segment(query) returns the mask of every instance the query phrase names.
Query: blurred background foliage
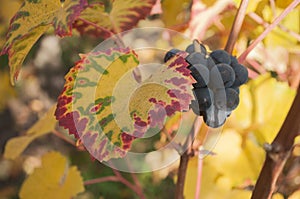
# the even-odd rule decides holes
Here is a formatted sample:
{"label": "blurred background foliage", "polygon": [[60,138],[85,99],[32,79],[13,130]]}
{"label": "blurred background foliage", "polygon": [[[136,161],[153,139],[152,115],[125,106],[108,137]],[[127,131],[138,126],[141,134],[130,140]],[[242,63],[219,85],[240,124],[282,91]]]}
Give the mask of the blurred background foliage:
{"label": "blurred background foliage", "polygon": [[[265,154],[263,148],[265,142],[270,143],[276,135],[281,126],[295,96],[295,89],[298,85],[300,77],[300,6],[298,6],[248,55],[245,65],[252,70],[249,74],[251,79],[240,91],[240,104],[229,118],[222,130],[222,135],[210,133],[210,129],[201,127],[197,138],[214,153],[203,159],[201,199],[249,198],[263,163]],[[0,56],[0,144],[1,148],[0,165],[0,199],[17,198],[25,178],[33,173],[34,169],[41,166],[44,155],[49,151],[58,151],[66,158],[70,166],[75,165],[84,180],[113,175],[112,169],[92,159],[89,154],[53,121],[46,119],[37,126],[32,127],[55,103],[64,83],[63,77],[79,58],[78,54],[91,51],[102,39],[88,36],[81,36],[75,30],[72,37],[59,39],[51,30],[36,43],[26,59],[19,81],[15,87],[10,86],[7,55]],[[212,50],[224,47],[226,43],[240,0],[175,0],[161,0],[154,6],[150,16],[138,23],[138,27],[166,27],[183,33],[192,39],[197,38]],[[241,54],[253,39],[257,38],[268,24],[293,1],[291,0],[250,0],[245,20],[233,53],[236,57]],[[148,198],[166,199],[174,197],[177,163],[153,173],[136,174],[143,188],[144,195]],[[277,191],[273,198],[284,198],[295,199],[300,198],[300,150],[296,147],[279,179]],[[99,198],[138,198],[133,191],[120,182],[105,182],[85,186],[85,191],[74,198],[80,199]],[[168,120],[162,133],[145,142],[136,142],[132,149],[141,151],[159,148],[169,142],[166,135],[175,135],[181,117],[177,115]],[[22,0],[0,0],[0,46],[3,46],[10,19],[22,3]],[[197,168],[200,159],[193,156],[188,165],[185,193],[187,199],[194,198],[196,187]],[[170,37],[168,43],[159,40],[161,48],[168,48],[170,44],[183,50],[185,46],[176,46],[178,37]],[[12,154],[3,155],[7,141],[15,136],[15,144],[7,146]],[[195,116],[188,112],[184,117],[192,121]],[[24,151],[13,150],[25,142]],[[127,179],[131,179],[130,173],[121,173]],[[109,7],[110,1],[102,0]],[[146,37],[144,41],[139,40],[134,42],[148,42]],[[217,139],[218,143],[210,144]],[[164,158],[172,154],[164,154]],[[206,137],[201,135],[205,131]]]}

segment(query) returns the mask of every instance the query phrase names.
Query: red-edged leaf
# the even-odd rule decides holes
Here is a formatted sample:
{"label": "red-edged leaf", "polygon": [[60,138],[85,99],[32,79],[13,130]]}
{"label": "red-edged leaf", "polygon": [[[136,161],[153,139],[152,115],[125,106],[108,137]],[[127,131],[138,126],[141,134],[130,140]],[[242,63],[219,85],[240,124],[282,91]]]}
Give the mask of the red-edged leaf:
{"label": "red-edged leaf", "polygon": [[139,64],[137,57],[134,51],[127,48],[123,49],[115,48],[104,52],[100,51],[93,52],[86,55],[81,55],[82,59],[75,65],[65,77],[66,81],[63,91],[58,99],[58,103],[55,115],[58,120],[60,125],[68,129],[69,133],[80,139],[91,155],[100,161],[104,161],[114,158],[123,157],[129,149],[133,140],[144,135],[147,130],[152,127],[162,127],[167,116],[171,116],[177,111],[189,110],[189,104],[193,97],[192,90],[192,83],[195,81],[190,77],[190,72],[187,68],[188,65],[183,57],[177,57],[170,60],[167,65],[163,65],[151,76],[146,80],[142,82],[137,82],[134,76],[134,70]]}
{"label": "red-edged leaf", "polygon": [[11,20],[5,44],[1,54],[9,54],[9,64],[11,71],[11,81],[13,85],[17,78],[22,64],[26,56],[33,45],[43,33],[47,31],[52,26],[53,26],[57,35],[61,36],[66,36],[71,35],[72,24],[83,9],[87,4],[87,0],[67,0],[63,3],[59,0],[25,0],[21,7]]}
{"label": "red-edged leaf", "polygon": [[76,21],[74,25],[81,34],[85,33],[89,33],[96,36],[100,36],[106,38],[110,36],[114,33],[119,33],[130,29],[137,25],[138,21],[145,18],[150,13],[152,8],[155,3],[155,0],[113,0],[112,5],[111,11],[107,12],[103,4],[99,3],[92,4],[81,13],[80,18]]}

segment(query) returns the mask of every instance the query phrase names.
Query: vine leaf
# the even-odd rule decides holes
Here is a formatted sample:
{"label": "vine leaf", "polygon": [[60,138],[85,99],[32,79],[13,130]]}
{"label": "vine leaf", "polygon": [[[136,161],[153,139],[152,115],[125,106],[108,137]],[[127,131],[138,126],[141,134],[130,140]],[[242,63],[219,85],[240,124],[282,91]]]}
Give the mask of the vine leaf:
{"label": "vine leaf", "polygon": [[54,116],[55,109],[54,105],[46,114],[46,115],[37,122],[27,131],[25,135],[10,139],[5,146],[4,157],[8,159],[16,159],[26,148],[33,140],[48,133],[51,133],[55,128],[57,122]]}
{"label": "vine leaf", "polygon": [[39,38],[45,32],[52,26],[54,27],[55,33],[61,37],[66,36],[71,36],[72,24],[87,4],[87,0],[67,0],[63,3],[59,0],[25,0],[21,7],[11,20],[5,44],[1,54],[9,54],[9,64],[11,72],[11,83],[14,84],[17,79],[22,64],[26,56],[34,44]]}
{"label": "vine leaf", "polygon": [[71,198],[79,193],[84,191],[83,180],[76,166],[69,167],[66,158],[57,152],[49,152],[42,157],[42,164],[40,168],[36,168],[33,173],[26,179],[22,185],[19,195],[21,199],[29,199],[33,198],[38,199],[67,198]]}
{"label": "vine leaf", "polygon": [[[114,33],[119,33],[130,29],[137,25],[138,21],[145,18],[150,12],[152,8],[155,3],[155,0],[114,0],[111,6],[111,10],[107,13],[105,6],[101,3],[96,3],[92,4],[84,10],[81,14],[79,19],[75,22],[74,26],[81,34],[86,33],[100,37],[106,38],[110,37]],[[93,24],[95,25],[91,25],[90,22]]]}
{"label": "vine leaf", "polygon": [[81,55],[81,59],[70,71],[65,77],[66,81],[63,91],[59,97],[57,108],[55,113],[60,125],[69,130],[69,133],[80,139],[91,155],[99,161],[106,161],[112,158],[117,158],[124,157],[129,149],[133,140],[144,135],[149,128],[154,127],[162,127],[167,116],[171,116],[177,111],[189,110],[189,104],[193,97],[191,89],[194,81],[191,77],[185,61],[183,57],[177,56],[170,60],[167,64],[162,66],[143,82],[139,82],[135,79],[134,72],[139,63],[136,55],[134,51],[127,48],[113,48],[105,51],[95,51],[85,55]]}
{"label": "vine leaf", "polygon": [[[295,90],[291,89],[287,83],[278,81],[274,77],[273,79],[269,73],[260,76],[254,80],[249,81],[248,83],[240,88],[240,104],[228,120],[228,124],[232,125],[236,129],[240,129],[240,131],[244,131],[246,129],[251,129],[259,144],[267,143],[271,143],[280,129],[289,110],[292,104],[294,98],[296,94]],[[271,100],[276,98],[280,99],[282,100]]]}
{"label": "vine leaf", "polygon": [[175,2],[171,0],[165,0],[161,2],[162,14],[162,20],[166,26],[167,27],[173,27],[171,28],[185,24],[187,24],[189,20],[189,14],[192,1],[190,0],[177,0],[176,4]]}

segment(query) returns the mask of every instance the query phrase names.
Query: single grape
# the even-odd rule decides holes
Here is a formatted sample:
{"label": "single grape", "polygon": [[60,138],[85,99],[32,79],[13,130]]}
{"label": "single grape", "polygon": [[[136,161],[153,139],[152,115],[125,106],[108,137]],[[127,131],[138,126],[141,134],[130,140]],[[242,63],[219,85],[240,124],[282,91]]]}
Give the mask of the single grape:
{"label": "single grape", "polygon": [[164,58],[164,62],[167,62],[169,60],[179,52],[180,52],[180,50],[175,48],[174,48],[170,50],[166,53],[166,54]]}
{"label": "single grape", "polygon": [[225,87],[227,88],[234,84],[235,79],[235,75],[234,71],[230,65],[222,63],[216,65],[211,69],[210,74],[210,86],[213,88],[221,88]]}
{"label": "single grape", "polygon": [[240,94],[240,90],[239,87],[230,87],[233,89],[239,94]]}
{"label": "single grape", "polygon": [[207,68],[210,70],[216,65],[212,58],[211,57],[207,57]]}
{"label": "single grape", "polygon": [[205,87],[206,87],[209,81],[209,71],[207,67],[201,64],[194,64],[196,65],[191,65],[189,68],[190,71],[191,69],[191,73],[194,78],[194,79],[198,82],[192,85],[195,87],[200,87],[198,88]]}
{"label": "single grape", "polygon": [[231,60],[231,64],[229,65],[239,64],[238,61],[235,56],[230,55]]}
{"label": "single grape", "polygon": [[232,111],[238,106],[239,102],[239,95],[234,89],[230,88],[226,88],[225,90],[223,89],[219,89],[214,92],[214,103],[217,109],[225,111]]}
{"label": "single grape", "polygon": [[210,89],[206,87],[207,88],[194,88],[193,90],[195,98],[196,104],[198,106],[198,110],[200,111],[204,111],[206,110],[211,106],[212,102],[212,94],[213,94],[211,90]]}
{"label": "single grape", "polygon": [[241,86],[241,85],[246,83],[248,80],[248,71],[243,65],[239,64],[233,64],[232,67],[235,73],[235,80],[232,86],[233,87],[237,87]]}
{"label": "single grape", "polygon": [[227,117],[227,113],[225,111],[219,110],[213,105],[209,108],[209,109],[202,113],[203,115],[203,119],[205,123],[209,126],[213,128],[217,128],[221,126],[225,123]]}
{"label": "single grape", "polygon": [[216,50],[211,53],[210,54],[210,55],[216,64],[221,63],[230,64],[231,62],[231,58],[230,56],[226,51],[222,50]]}
{"label": "single grape", "polygon": [[[187,47],[185,51],[189,53],[190,54],[194,52],[195,52],[195,48],[193,43],[191,44]],[[205,55],[206,55],[207,52],[205,46],[203,44],[199,44],[200,46],[200,53],[201,53]]]}
{"label": "single grape", "polygon": [[186,57],[186,61],[192,65],[201,64],[206,66],[207,64],[207,59],[206,59],[204,54],[197,52],[195,52]]}

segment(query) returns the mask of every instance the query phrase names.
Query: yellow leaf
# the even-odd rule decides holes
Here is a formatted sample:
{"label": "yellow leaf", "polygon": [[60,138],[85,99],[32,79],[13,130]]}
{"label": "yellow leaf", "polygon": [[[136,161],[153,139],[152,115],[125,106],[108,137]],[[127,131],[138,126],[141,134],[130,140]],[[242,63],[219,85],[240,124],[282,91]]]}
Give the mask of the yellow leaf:
{"label": "yellow leaf", "polygon": [[292,103],[296,92],[288,86],[288,84],[284,82],[280,82],[273,78],[268,74],[265,75],[260,75],[257,79],[249,81],[247,85],[242,86],[240,89],[240,103],[236,110],[232,114],[228,119],[227,127],[238,129],[240,131],[246,133],[253,133],[256,137],[257,140],[261,145],[266,142],[271,143],[282,125]]}
{"label": "yellow leaf", "polygon": [[235,128],[240,129],[244,129],[248,127],[252,124],[252,113],[253,107],[250,89],[249,90],[249,86],[245,85],[244,85],[240,87],[240,102],[237,108],[233,112],[227,120],[227,122],[226,127],[227,125],[231,126],[231,125]]}
{"label": "yellow leaf", "polygon": [[150,77],[141,82],[136,81],[133,74],[134,70],[139,64],[136,53],[128,48],[112,48],[105,51],[96,51],[81,56],[82,58],[70,71],[65,77],[66,81],[63,91],[58,99],[58,104],[56,112],[56,117],[60,125],[69,130],[69,134],[73,134],[78,139],[80,139],[92,156],[101,161],[108,160],[114,158],[124,157],[131,146],[133,140],[145,135],[148,129],[157,127],[161,129],[166,118],[173,115],[177,111],[189,110],[189,104],[193,97],[191,87],[194,80],[190,77],[190,72],[187,68],[188,64],[182,56],[176,56],[158,69],[152,73]]}
{"label": "yellow leaf", "polygon": [[56,120],[54,116],[55,106],[53,106],[46,114],[43,118],[38,121],[28,130],[24,136],[22,136],[10,139],[5,146],[4,157],[10,159],[16,159],[26,148],[33,140],[54,130],[56,124]]}
{"label": "yellow leaf", "polygon": [[55,33],[60,36],[66,36],[72,34],[71,30],[73,22],[86,4],[86,0],[67,0],[63,2],[59,0],[25,0],[21,7],[11,20],[10,26],[8,32],[6,42],[2,50],[1,54],[9,54],[9,63],[11,71],[11,82],[13,85],[18,76],[19,71],[24,60],[29,51],[40,36],[52,26],[55,28]]}
{"label": "yellow leaf", "polygon": [[299,190],[295,192],[290,196],[289,195],[288,199],[299,199],[300,197],[300,190]]}
{"label": "yellow leaf", "polygon": [[162,11],[163,9],[162,19],[165,24],[166,27],[169,27],[177,25],[181,25],[185,23],[189,20],[189,15],[191,3],[191,0],[177,0],[175,4],[173,0],[166,0],[162,1]]}
{"label": "yellow leaf", "polygon": [[243,140],[240,134],[233,130],[229,129],[225,129],[222,133],[220,140],[216,144],[214,151],[217,155],[213,156],[209,156],[204,159],[206,163],[210,164],[221,174],[231,179],[232,186],[237,186],[241,185],[244,181],[249,180],[256,180],[263,162],[264,158],[264,152],[262,148],[248,139]]}
{"label": "yellow leaf", "polygon": [[[233,189],[231,178],[230,176],[225,176],[217,171],[213,165],[209,163],[204,159],[204,163],[202,171],[201,181],[200,196],[198,199],[233,199],[237,198],[248,199],[251,195],[250,191],[234,188]],[[196,185],[197,175],[197,167],[198,161],[196,157],[193,157],[189,162],[186,177],[185,183],[184,194],[185,198],[189,199],[190,198],[195,198]]]}
{"label": "yellow leaf", "polygon": [[296,91],[289,88],[288,84],[283,82],[279,82],[268,74],[260,77],[256,80],[249,83],[250,89],[252,90],[254,107],[253,114],[253,124],[257,126],[254,131],[261,145],[265,142],[271,143],[281,127],[288,112],[295,96]]}
{"label": "yellow leaf", "polygon": [[67,199],[73,197],[79,193],[84,191],[83,181],[81,176],[79,172],[75,166],[69,167],[66,158],[57,152],[52,152],[45,154],[42,158],[42,167],[35,169],[33,173],[26,179],[22,185],[19,195],[21,199]]}
{"label": "yellow leaf", "polygon": [[[106,13],[106,7],[101,3],[93,3],[82,12],[79,19],[75,22],[74,26],[81,34],[86,33],[106,38],[110,37],[114,33],[119,33],[130,29],[137,25],[140,20],[145,18],[150,12],[152,7],[156,1],[154,0],[114,0],[112,2],[110,11]],[[97,25],[98,28],[90,24],[90,22]]]}

